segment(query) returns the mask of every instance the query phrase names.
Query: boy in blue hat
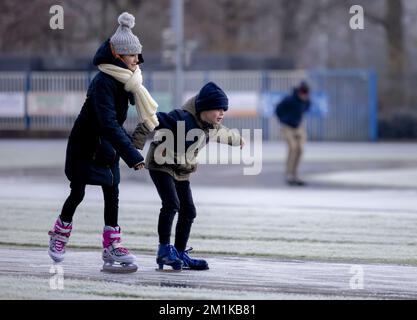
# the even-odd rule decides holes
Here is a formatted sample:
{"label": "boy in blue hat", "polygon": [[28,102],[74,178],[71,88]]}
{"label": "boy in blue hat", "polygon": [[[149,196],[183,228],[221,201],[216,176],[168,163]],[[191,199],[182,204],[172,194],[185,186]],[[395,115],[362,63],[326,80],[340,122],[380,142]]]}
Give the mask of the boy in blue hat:
{"label": "boy in blue hat", "polygon": [[[189,178],[191,173],[196,171],[197,167],[196,159],[198,152],[209,141],[215,141],[221,143],[226,143],[232,146],[244,147],[244,141],[238,133],[221,125],[225,113],[228,109],[228,98],[221,88],[211,81],[203,87],[198,94],[187,101],[182,109],[176,109],[168,113],[158,112],[157,114],[159,125],[156,129],[155,137],[149,148],[146,160],[146,166],[155,185],[162,202],[158,224],[159,245],[156,261],[161,271],[164,265],[169,265],[175,270],[187,269],[200,270],[209,269],[207,261],[200,259],[194,259],[189,256],[190,249],[186,249],[192,224],[196,216],[196,209],[193,201]],[[147,135],[150,131],[142,124],[138,124],[133,134],[133,143],[137,148],[142,150],[145,144]],[[171,229],[176,212],[179,214],[175,234],[175,245],[170,244]],[[161,137],[168,129],[172,134],[172,144],[167,143],[167,139],[163,142]],[[190,142],[186,138],[190,132],[193,138]],[[180,142],[184,142],[185,147],[181,147]],[[181,133],[184,137],[178,137]]]}

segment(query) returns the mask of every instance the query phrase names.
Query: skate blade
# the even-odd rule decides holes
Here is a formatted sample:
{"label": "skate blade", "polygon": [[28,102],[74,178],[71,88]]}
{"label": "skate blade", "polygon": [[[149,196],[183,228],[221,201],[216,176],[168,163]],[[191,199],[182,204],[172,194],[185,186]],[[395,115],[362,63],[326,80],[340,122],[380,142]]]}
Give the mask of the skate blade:
{"label": "skate blade", "polygon": [[175,269],[171,267],[170,269],[164,269],[164,265],[160,264],[158,268],[154,269],[159,272],[172,273],[178,273],[182,271],[182,268],[179,269]]}
{"label": "skate blade", "polygon": [[103,272],[112,273],[133,273],[137,271],[138,270],[138,266],[134,264],[120,263],[111,263],[107,262],[106,264],[105,262],[101,271]]}
{"label": "skate blade", "polygon": [[51,259],[52,260],[54,264],[59,264],[63,262],[64,261],[64,257],[57,257],[51,253],[48,249],[48,254]]}
{"label": "skate blade", "polygon": [[178,273],[182,272],[182,269],[177,270],[173,269],[161,269],[157,268],[155,269],[157,272],[166,273]]}

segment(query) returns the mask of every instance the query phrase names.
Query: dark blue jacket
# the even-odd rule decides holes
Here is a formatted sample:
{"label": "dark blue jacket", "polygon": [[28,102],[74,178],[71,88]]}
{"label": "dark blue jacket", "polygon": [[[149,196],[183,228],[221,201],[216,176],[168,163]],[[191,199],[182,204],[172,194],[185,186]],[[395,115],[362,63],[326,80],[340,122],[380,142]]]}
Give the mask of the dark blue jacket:
{"label": "dark blue jacket", "polygon": [[286,97],[278,104],[275,111],[278,118],[280,122],[284,124],[293,128],[298,128],[302,121],[303,114],[310,109],[310,101],[305,102],[299,98],[296,90],[294,90],[293,94]]}
{"label": "dark blue jacket", "polygon": [[[122,126],[127,117],[128,102],[134,103],[133,95],[124,90],[124,85],[112,77],[100,71],[90,83],[87,93],[87,97],[81,111],[74,124],[68,142],[66,156],[65,173],[70,181],[86,184],[101,185],[116,185],[120,182],[119,161],[120,156],[130,168],[144,160],[132,143],[130,137]],[[93,62],[96,66],[103,63],[113,64],[123,68],[128,68],[122,61],[113,57],[108,39],[97,51]]]}
{"label": "dark blue jacket", "polygon": [[[194,129],[201,129],[206,130],[213,129],[213,126],[203,122],[197,121],[196,116],[188,111],[181,109],[175,109],[168,113],[161,112],[157,112],[157,114],[159,125],[155,130],[164,129],[168,129],[173,133],[174,139],[174,146],[175,152],[177,147],[177,127],[179,123],[183,123],[185,131],[185,136],[189,133],[188,132]],[[199,139],[195,136],[194,139],[189,141],[187,139],[185,142],[185,151]],[[205,141],[208,142],[208,136]],[[183,141],[184,137],[181,137]]]}

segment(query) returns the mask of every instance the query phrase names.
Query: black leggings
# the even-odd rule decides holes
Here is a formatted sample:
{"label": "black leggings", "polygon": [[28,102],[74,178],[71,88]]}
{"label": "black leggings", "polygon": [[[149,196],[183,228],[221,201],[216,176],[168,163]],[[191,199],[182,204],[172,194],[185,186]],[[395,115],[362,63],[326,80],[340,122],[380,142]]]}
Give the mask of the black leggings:
{"label": "black leggings", "polygon": [[[115,227],[118,225],[118,214],[119,192],[118,185],[113,186],[102,186],[103,193],[104,199],[104,217],[105,225]],[[84,184],[78,184],[70,183],[71,193],[66,200],[63,206],[60,218],[65,222],[71,222],[74,215],[76,209],[83,199],[84,198],[86,185]]]}
{"label": "black leggings", "polygon": [[169,244],[170,242],[171,231],[173,222],[176,212],[179,213],[176,227],[175,240],[175,246],[178,251],[184,251],[188,241],[193,221],[196,216],[196,209],[194,205],[189,181],[176,181],[170,174],[163,172],[154,170],[150,170],[150,175],[157,189],[159,195],[162,201],[162,207],[160,211],[158,226],[159,243],[164,244]]}

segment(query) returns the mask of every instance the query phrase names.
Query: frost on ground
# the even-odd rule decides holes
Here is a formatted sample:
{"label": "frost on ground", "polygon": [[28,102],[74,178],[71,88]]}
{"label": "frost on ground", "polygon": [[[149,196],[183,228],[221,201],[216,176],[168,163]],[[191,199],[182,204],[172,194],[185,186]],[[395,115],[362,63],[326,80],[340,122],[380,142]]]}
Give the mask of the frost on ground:
{"label": "frost on ground", "polygon": [[[112,274],[101,272],[99,268],[102,264],[100,253],[89,250],[72,250],[66,254],[66,260],[58,265],[52,264],[45,249],[13,248],[0,248],[0,274],[11,286],[4,289],[0,296],[14,296],[58,298],[74,297],[86,298],[85,293],[92,297],[106,298],[187,299],[280,299],[285,298],[302,299],[306,298],[319,299],[327,297],[348,299],[381,298],[414,299],[417,295],[416,283],[417,267],[391,265],[332,263],[297,261],[286,261],[274,259],[206,255],[210,265],[210,270],[202,271],[183,270],[179,273],[155,272],[155,254],[140,254],[138,258],[139,268],[137,272],[132,274]],[[20,288],[25,288],[23,295]],[[80,283],[81,288],[76,285]]]}
{"label": "frost on ground", "polygon": [[[417,265],[417,258],[415,254],[417,227],[417,210],[414,206],[415,192],[387,191],[374,191],[365,193],[356,191],[325,191],[299,190],[295,193],[287,190],[219,190],[195,187],[194,194],[198,210],[198,216],[194,223],[189,244],[201,253],[236,255],[263,256],[288,259],[303,259],[325,261],[360,261]],[[8,183],[8,192],[15,193],[15,197],[0,198],[0,215],[2,220],[0,238],[0,245],[18,245],[38,247],[45,247],[48,239],[47,233],[62,206],[62,197],[67,187],[52,183],[39,183],[26,182],[26,188],[21,181],[16,187]],[[152,186],[136,184],[124,184],[120,205],[120,222],[124,235],[124,244],[135,251],[155,252],[157,245],[157,221],[159,210],[159,200],[155,198]],[[85,200],[80,206],[74,219],[74,229],[68,248],[91,248],[100,249],[103,217],[100,189],[91,187]],[[18,192],[36,188],[37,184],[43,194],[33,198],[25,193],[18,196]],[[54,197],[60,187],[64,191]]]}
{"label": "frost on ground", "polygon": [[[49,280],[35,277],[30,277],[4,276],[0,275],[0,299],[32,299],[36,296],[36,299],[135,299],[159,299],[166,300],[189,299],[203,300],[206,299],[216,299],[220,296],[225,299],[279,299],[286,295],[273,294],[238,292],[231,290],[217,290],[159,286],[136,285],[130,285],[116,282],[69,279],[65,279],[63,286],[61,288],[57,285],[50,286]],[[295,297],[303,297],[303,295],[291,295]]]}
{"label": "frost on ground", "polygon": [[[0,274],[0,299],[5,300],[19,300],[30,299],[47,300],[52,299],[57,300],[64,299],[79,300],[92,299],[96,300],[103,299],[109,300],[120,299],[141,299],[148,300],[152,299],[163,300],[215,300],[219,299],[230,300],[309,300],[313,299],[317,300],[328,299],[329,295],[311,294],[302,294],[280,293],[250,292],[231,290],[216,290],[200,288],[188,288],[161,286],[151,286],[136,284],[130,285],[116,282],[106,281],[98,281],[70,279],[65,279],[64,286],[60,289],[56,287],[51,288],[48,280],[36,277],[4,276]],[[334,295],[330,298],[337,300],[342,299],[359,299],[354,297],[334,296]]]}

